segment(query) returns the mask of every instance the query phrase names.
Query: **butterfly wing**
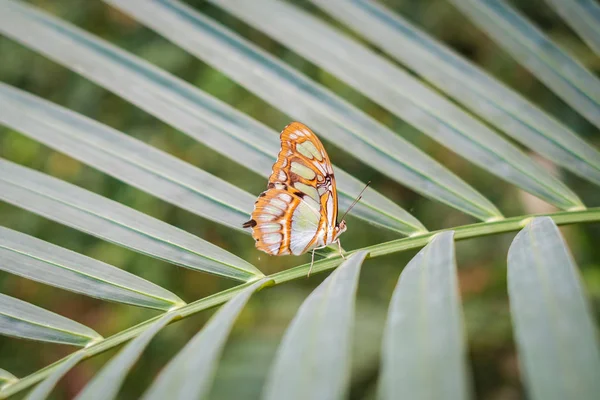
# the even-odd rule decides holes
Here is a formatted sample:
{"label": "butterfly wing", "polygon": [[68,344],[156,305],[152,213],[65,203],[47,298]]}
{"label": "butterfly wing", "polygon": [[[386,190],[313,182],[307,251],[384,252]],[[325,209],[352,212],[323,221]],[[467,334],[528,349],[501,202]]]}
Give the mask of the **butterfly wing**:
{"label": "butterfly wing", "polygon": [[273,255],[301,254],[316,246],[326,245],[333,241],[337,215],[337,195],[333,170],[328,156],[321,142],[309,128],[298,122],[293,122],[284,128],[280,136],[281,142],[281,149],[269,180],[268,190],[262,193],[257,202],[250,221],[243,226],[253,228],[253,236],[259,249]]}
{"label": "butterfly wing", "polygon": [[269,182],[275,186],[284,185],[289,189],[295,190],[301,198],[307,200],[307,196],[316,202],[318,209],[322,216],[325,233],[324,240],[325,244],[330,243],[333,233],[333,228],[336,224],[338,203],[335,178],[329,157],[318,137],[305,125],[299,122],[293,122],[284,128],[280,136],[282,146],[270,177]]}
{"label": "butterfly wing", "polygon": [[272,255],[302,254],[315,245],[321,220],[320,213],[296,195],[286,190],[272,188],[261,194],[255,205],[251,220],[243,226],[253,228],[253,237],[256,241],[256,248]]}

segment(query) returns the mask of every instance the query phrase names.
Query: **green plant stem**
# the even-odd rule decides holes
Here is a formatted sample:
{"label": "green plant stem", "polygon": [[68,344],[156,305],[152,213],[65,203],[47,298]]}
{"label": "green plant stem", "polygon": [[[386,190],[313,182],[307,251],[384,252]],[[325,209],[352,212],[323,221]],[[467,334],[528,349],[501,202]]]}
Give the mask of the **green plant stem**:
{"label": "green plant stem", "polygon": [[[347,252],[348,255],[360,250],[366,250],[368,254],[367,258],[372,258],[403,251],[420,248],[426,245],[433,236],[443,231],[453,230],[455,240],[461,240],[515,231],[523,228],[534,215],[529,215],[504,219],[496,221],[479,223],[457,227],[452,229],[440,230],[379,244]],[[207,309],[221,305],[245,288],[252,284],[252,282],[245,283],[177,308],[167,311],[177,315],[171,322],[181,319]],[[105,339],[90,344],[80,351],[85,353],[84,358],[88,358],[117,346],[136,337],[165,314],[161,314]],[[5,398],[35,384],[46,377],[68,359],[70,355],[17,381],[3,386],[0,391],[0,400]],[[551,217],[557,225],[562,225],[578,223],[600,222],[600,208],[593,208],[585,210],[560,212],[549,214],[543,214]],[[293,268],[273,274],[264,278],[265,284],[260,288],[281,284],[291,280],[306,278],[310,264],[304,264]],[[314,262],[313,274],[333,269],[341,263],[341,257],[335,256]]]}

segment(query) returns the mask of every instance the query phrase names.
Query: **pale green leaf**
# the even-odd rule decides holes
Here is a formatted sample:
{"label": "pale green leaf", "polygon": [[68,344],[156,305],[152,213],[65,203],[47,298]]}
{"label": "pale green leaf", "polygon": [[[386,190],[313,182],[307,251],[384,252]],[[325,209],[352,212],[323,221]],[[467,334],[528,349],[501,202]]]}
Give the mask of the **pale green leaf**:
{"label": "pale green leaf", "polygon": [[191,339],[188,343],[162,371],[144,395],[142,399],[162,400],[167,398],[172,400],[203,399],[210,388],[223,346],[237,317],[252,294],[263,285],[266,281],[258,281],[238,294],[226,303],[210,320],[202,330]]}
{"label": "pale green leaf", "polygon": [[526,18],[502,0],[451,0],[472,22],[485,32],[525,67],[574,109],[600,129],[600,81],[580,63],[567,53],[556,45],[540,30],[529,22]]}
{"label": "pale green leaf", "polygon": [[73,354],[63,363],[56,369],[45,379],[34,388],[24,400],[45,400],[61,378],[82,360],[85,354],[82,350]]}
{"label": "pale green leaf", "polygon": [[531,399],[537,400],[588,399],[597,399],[600,392],[600,380],[597,375],[600,370],[600,351],[594,319],[585,296],[578,270],[556,225],[550,217],[539,217],[532,220],[514,239],[508,254],[508,290],[512,317],[522,374]]}
{"label": "pale green leaf", "polygon": [[0,369],[0,388],[5,385],[8,384],[14,383],[14,382],[18,381],[18,378],[9,372],[1,368]]}
{"label": "pale green leaf", "polygon": [[0,158],[0,199],[106,240],[173,263],[186,267],[244,281],[249,280],[263,274],[250,264],[230,253],[182,230],[115,202],[62,181],[4,160]]}
{"label": "pale green leaf", "polygon": [[102,299],[144,307],[159,309],[167,309],[185,304],[182,300],[172,293],[150,282],[115,267],[80,254],[4,227],[0,227],[0,269],[30,279],[75,292]]}
{"label": "pale green leaf", "polygon": [[59,315],[23,301],[0,293],[0,334],[26,339],[74,345],[77,346],[84,346],[91,342],[103,339],[100,335],[91,329],[81,324]]}
{"label": "pale green leaf", "polygon": [[[5,0],[0,0],[0,7],[4,10],[0,17],[0,31],[87,77],[233,160],[268,178],[280,146],[277,133],[224,103],[202,92],[193,86],[112,45],[68,24],[21,4]],[[49,145],[61,150],[125,181],[188,210],[239,229],[252,209],[254,198],[246,193],[186,164],[103,126],[33,98],[5,89],[10,108],[6,108],[4,118],[0,113],[0,120]],[[426,231],[422,224],[406,211],[370,188],[361,202],[353,211],[355,215],[368,221],[407,234],[413,234]],[[341,206],[346,208],[365,185],[335,166]],[[48,111],[58,128],[48,132]],[[24,115],[39,117],[34,130]],[[85,157],[79,156],[78,149],[84,145]],[[95,155],[90,161],[89,152]]]}
{"label": "pale green leaf", "polygon": [[345,398],[350,377],[351,356],[350,351],[354,317],[355,297],[361,265],[368,253],[361,250],[343,263],[305,300],[288,328],[280,345],[265,387],[264,398],[269,400],[341,399]]}
{"label": "pale green leaf", "polygon": [[[470,109],[476,112],[498,128],[535,151],[567,169],[592,182],[600,185],[600,153],[589,145],[568,128],[517,93],[422,30],[412,25],[409,21],[374,1],[368,0],[310,0],[334,17],[342,21],[389,54]],[[547,0],[563,4],[562,0]]]}
{"label": "pale green leaf", "polygon": [[127,2],[104,0],[129,14],[165,37],[216,68],[276,107],[313,128],[317,134],[342,147],[359,159],[418,192],[471,214],[481,219],[499,218],[501,214],[490,202],[459,178],[398,135],[332,93],[250,43],[230,30],[179,2],[171,0],[157,1],[131,0]]}
{"label": "pale green leaf", "polygon": [[600,55],[600,4],[592,0],[545,0],[569,25],[587,44],[597,55]]}
{"label": "pale green leaf", "polygon": [[211,0],[244,21],[272,37],[368,96],[423,132],[482,168],[563,209],[569,209],[583,206],[578,197],[556,178],[499,135],[402,69],[330,26],[290,3],[277,0],[255,0],[251,2],[236,0]]}
{"label": "pale green leaf", "polygon": [[462,313],[458,289],[455,255],[453,238],[454,232],[450,231],[437,234],[410,262],[403,271],[394,292],[388,313],[382,348],[381,373],[379,384],[379,399],[399,399],[403,398],[416,400],[441,399],[469,399],[469,381],[466,363],[466,347]]}
{"label": "pale green leaf", "polygon": [[[100,123],[4,84],[0,84],[0,122],[68,155],[166,201],[216,222],[241,230],[255,200],[254,196],[212,175],[148,145]],[[0,9],[5,4],[0,0]],[[3,18],[0,12],[0,25]]]}
{"label": "pale green leaf", "polygon": [[106,364],[81,391],[76,398],[78,400],[110,400],[115,398],[127,374],[156,333],[168,324],[176,315],[175,313],[167,313],[150,326],[139,336],[131,342]]}

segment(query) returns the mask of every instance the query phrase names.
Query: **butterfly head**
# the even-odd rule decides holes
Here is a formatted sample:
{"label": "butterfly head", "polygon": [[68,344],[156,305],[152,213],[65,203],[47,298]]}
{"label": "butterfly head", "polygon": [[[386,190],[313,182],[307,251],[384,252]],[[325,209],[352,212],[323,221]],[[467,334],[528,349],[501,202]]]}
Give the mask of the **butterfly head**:
{"label": "butterfly head", "polygon": [[364,192],[367,188],[370,185],[371,181],[369,181],[362,190],[357,197],[343,215],[341,221],[337,223],[334,229],[333,241],[337,240],[337,239],[342,233],[346,231],[347,228],[345,220],[345,217],[349,212],[361,199]]}
{"label": "butterfly head", "polygon": [[343,220],[337,224],[334,229],[333,241],[337,240],[337,239],[341,234],[345,232],[347,228],[345,220]]}

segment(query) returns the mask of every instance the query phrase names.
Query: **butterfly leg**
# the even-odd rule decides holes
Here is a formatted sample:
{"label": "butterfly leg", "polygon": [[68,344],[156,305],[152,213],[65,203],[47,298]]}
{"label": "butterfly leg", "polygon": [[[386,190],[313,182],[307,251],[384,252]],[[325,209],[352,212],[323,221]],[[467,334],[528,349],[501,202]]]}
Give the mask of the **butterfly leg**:
{"label": "butterfly leg", "polygon": [[340,256],[344,259],[346,259],[346,258],[343,254],[340,240],[338,237],[337,242]]}
{"label": "butterfly leg", "polygon": [[311,258],[311,263],[307,277],[307,278],[310,277],[311,272],[313,267],[314,261],[314,259],[315,251],[326,247],[328,246],[323,246],[319,247],[313,248]]}
{"label": "butterfly leg", "polygon": [[311,263],[307,276],[307,278],[310,277],[311,272],[313,267],[314,261],[314,256],[316,248],[312,250]]}

